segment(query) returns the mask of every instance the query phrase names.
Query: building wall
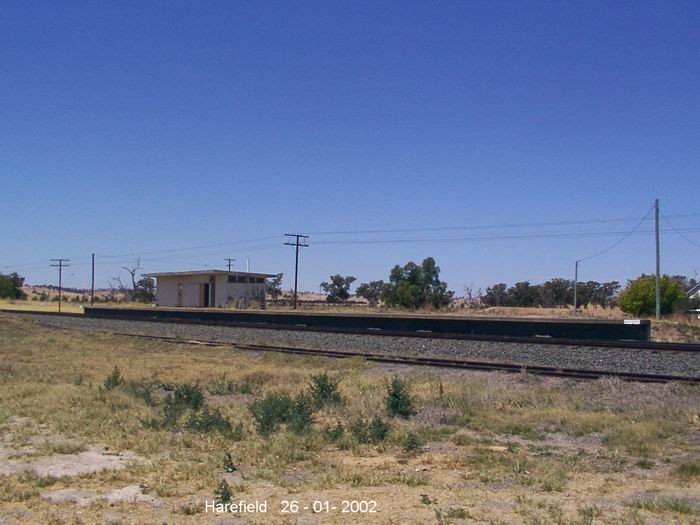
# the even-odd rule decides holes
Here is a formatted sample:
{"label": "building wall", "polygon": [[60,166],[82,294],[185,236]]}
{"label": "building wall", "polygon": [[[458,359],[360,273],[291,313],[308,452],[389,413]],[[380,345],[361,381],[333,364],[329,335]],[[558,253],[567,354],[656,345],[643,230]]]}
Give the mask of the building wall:
{"label": "building wall", "polygon": [[[182,307],[200,307],[200,285],[209,283],[210,275],[202,275],[157,277],[156,303],[161,306],[171,307],[178,306],[178,287],[182,283]],[[219,307],[234,306],[239,306],[243,307],[255,304],[265,305],[265,283],[228,283],[228,275],[215,275],[215,306]]]}

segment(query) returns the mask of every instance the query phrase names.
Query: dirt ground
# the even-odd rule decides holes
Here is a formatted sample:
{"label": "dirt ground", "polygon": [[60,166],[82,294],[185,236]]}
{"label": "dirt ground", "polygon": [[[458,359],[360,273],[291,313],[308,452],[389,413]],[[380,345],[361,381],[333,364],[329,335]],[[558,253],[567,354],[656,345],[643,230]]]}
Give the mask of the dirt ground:
{"label": "dirt ground", "polygon": [[[639,524],[700,524],[700,388],[676,384],[645,385],[612,380],[581,382],[506,374],[432,371],[376,366],[357,359],[345,361],[241,352],[230,349],[179,345],[45,328],[28,321],[0,316],[0,523],[330,523]],[[324,371],[339,381],[340,401],[314,407],[309,421],[288,420],[266,434],[253,414],[260,400],[282,393],[313,400],[311,385]],[[215,513],[206,511],[205,502],[214,500],[223,479],[231,490],[231,502],[266,503],[266,512]],[[407,417],[392,416],[387,407],[387,388],[394,377],[407,386],[411,409]],[[168,409],[180,392],[190,400],[200,391],[204,404],[168,421]],[[370,440],[362,424],[379,418],[388,431]]]}

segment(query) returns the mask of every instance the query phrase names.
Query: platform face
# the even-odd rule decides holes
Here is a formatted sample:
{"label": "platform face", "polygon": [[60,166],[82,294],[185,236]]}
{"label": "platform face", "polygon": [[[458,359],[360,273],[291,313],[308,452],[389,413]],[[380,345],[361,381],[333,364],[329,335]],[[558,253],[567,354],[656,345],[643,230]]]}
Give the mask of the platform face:
{"label": "platform face", "polygon": [[646,320],[631,322],[608,320],[575,320],[532,318],[496,318],[418,315],[377,315],[239,311],[206,309],[156,308],[125,308],[85,307],[85,315],[89,317],[124,319],[189,320],[205,323],[209,321],[215,324],[240,324],[282,327],[286,326],[295,327],[303,326],[322,329],[399,331],[404,332],[430,332],[442,334],[484,335],[522,337],[542,336],[569,339],[610,340],[629,340],[650,341],[650,322]]}

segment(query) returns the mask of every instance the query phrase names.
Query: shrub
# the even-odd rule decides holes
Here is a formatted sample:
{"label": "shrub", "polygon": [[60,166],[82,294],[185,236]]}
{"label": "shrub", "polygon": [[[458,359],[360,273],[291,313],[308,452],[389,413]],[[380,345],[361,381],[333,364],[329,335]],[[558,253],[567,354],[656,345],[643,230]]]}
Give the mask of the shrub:
{"label": "shrub", "polygon": [[183,384],[176,387],[173,397],[173,402],[177,405],[183,408],[189,408],[193,410],[198,410],[204,405],[204,396],[200,387],[195,384]]}
{"label": "shrub", "polygon": [[375,416],[369,426],[368,431],[370,442],[375,443],[384,441],[390,429],[383,419],[378,416]]}
{"label": "shrub", "polygon": [[116,365],[113,370],[110,374],[105,380],[103,384],[106,390],[112,390],[118,387],[123,383],[123,379],[119,370]]}
{"label": "shrub", "polygon": [[215,497],[217,503],[224,504],[230,503],[232,499],[233,495],[231,489],[229,485],[225,479],[221,479],[214,493]]}
{"label": "shrub", "polygon": [[425,444],[424,440],[417,434],[411,431],[405,437],[402,444],[403,448],[406,452],[413,452],[421,449]]}
{"label": "shrub", "polygon": [[150,406],[156,405],[152,395],[153,389],[153,385],[134,381],[129,381],[122,384],[122,389],[128,394],[135,398],[140,399]]}
{"label": "shrub", "polygon": [[[619,301],[619,306],[623,311],[632,315],[645,315],[652,316],[655,312],[655,276],[643,275],[638,278],[630,282],[620,296]],[[666,275],[661,277],[660,286],[661,297],[660,298],[661,314],[669,314],[673,312],[674,307],[686,296],[680,284],[675,280]]]}
{"label": "shrub", "polygon": [[675,469],[674,473],[679,476],[685,478],[700,478],[700,461],[695,461],[697,462],[684,463],[680,465]]}
{"label": "shrub", "polygon": [[385,401],[387,412],[392,416],[396,416],[404,418],[408,418],[415,413],[412,399],[409,393],[407,385],[405,381],[395,375],[387,387],[387,393]]}
{"label": "shrub", "polygon": [[289,417],[289,427],[295,434],[302,434],[307,432],[310,428],[313,422],[312,415],[313,413],[310,399],[306,394],[301,394],[294,400]]}
{"label": "shrub", "polygon": [[333,427],[325,428],[324,433],[325,437],[330,441],[335,442],[342,438],[345,432],[345,427],[339,422]]}
{"label": "shrub", "polygon": [[206,405],[198,412],[192,412],[186,424],[187,429],[195,432],[206,433],[217,431],[223,434],[231,433],[232,429],[231,423],[223,416],[217,407],[213,412]]}
{"label": "shrub", "polygon": [[331,377],[328,373],[324,373],[312,376],[311,378],[310,393],[316,407],[319,408],[327,405],[338,404],[342,402],[342,397],[338,388],[341,379],[337,377]]}
{"label": "shrub", "polygon": [[225,472],[230,473],[234,472],[238,469],[234,465],[232,456],[230,452],[225,450],[223,460],[223,468]]}
{"label": "shrub", "polygon": [[[176,402],[172,394],[168,394],[164,401],[162,409],[162,421],[159,425],[165,428],[173,428],[177,426],[179,419],[183,412],[183,407]],[[155,424],[154,420],[154,426],[160,426]]]}
{"label": "shrub", "polygon": [[263,397],[254,401],[249,408],[254,419],[258,432],[262,435],[266,437],[276,430],[279,425],[288,420],[294,403],[290,396],[286,393],[277,393],[273,392],[267,394]]}
{"label": "shrub", "polygon": [[359,444],[376,444],[384,441],[389,431],[389,427],[380,417],[376,416],[369,423],[365,420],[361,418],[356,419],[352,424],[350,428],[350,432]]}

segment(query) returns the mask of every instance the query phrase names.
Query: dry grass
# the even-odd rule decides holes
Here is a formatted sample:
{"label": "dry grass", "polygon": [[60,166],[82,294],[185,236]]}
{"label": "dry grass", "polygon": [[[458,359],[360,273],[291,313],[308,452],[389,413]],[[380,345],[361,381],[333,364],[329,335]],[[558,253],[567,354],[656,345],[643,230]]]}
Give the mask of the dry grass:
{"label": "dry grass", "polygon": [[[676,385],[638,385],[609,380],[587,383],[492,374],[403,370],[418,413],[406,420],[388,417],[384,408],[385,385],[395,372],[356,360],[347,361],[242,353],[226,348],[194,347],[43,328],[25,320],[0,318],[0,457],[29,462],[67,454],[79,455],[99,444],[114,452],[131,451],[143,459],[126,468],[58,478],[18,472],[0,476],[0,515],[10,523],[101,523],[120,515],[124,522],[216,523],[221,517],[203,513],[203,500],[211,498],[220,478],[227,476],[236,498],[268,500],[269,514],[251,518],[253,523],[293,523],[297,517],[279,514],[280,501],[292,498],[309,505],[315,500],[376,499],[378,515],[316,514],[301,510],[298,518],[305,523],[601,523],[660,522],[699,523],[700,389]],[[285,391],[295,395],[305,390],[312,375],[326,371],[339,375],[343,404],[327,406],[314,414],[312,428],[300,436],[282,427],[267,439],[258,435],[248,405],[266,392]],[[160,416],[165,395],[182,383],[200,384],[209,406],[218,408],[228,420],[243,427],[240,436],[153,427],[149,422]],[[94,500],[86,507],[48,502],[41,493],[66,489],[107,494],[127,486],[137,486],[159,504]],[[358,417],[368,419],[380,416],[392,427],[385,441],[362,445],[347,432],[339,439],[328,432],[340,423],[347,430]],[[106,391],[103,383],[117,365],[125,383]],[[223,466],[224,451],[230,451],[238,471],[226,475]],[[404,447],[409,434],[427,445],[412,451]]]}

